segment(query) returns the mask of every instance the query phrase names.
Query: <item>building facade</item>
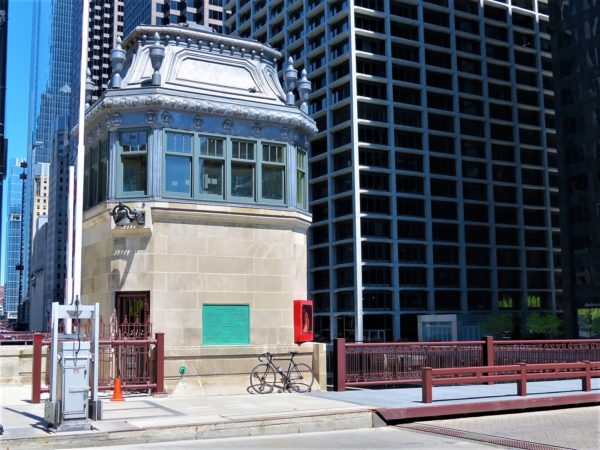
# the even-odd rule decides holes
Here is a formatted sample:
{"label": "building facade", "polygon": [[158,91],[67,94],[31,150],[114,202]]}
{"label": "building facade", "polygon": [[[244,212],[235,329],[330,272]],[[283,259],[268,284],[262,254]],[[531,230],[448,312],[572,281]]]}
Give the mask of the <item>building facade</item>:
{"label": "building facade", "polygon": [[572,313],[579,317],[579,335],[583,337],[600,336],[600,328],[591,326],[600,316],[600,222],[600,45],[600,2],[590,1],[571,2],[559,0],[551,2],[551,20],[554,24],[553,47],[557,119],[556,124],[559,150],[561,199],[561,229],[563,236],[564,291],[573,308]]}
{"label": "building facade", "polygon": [[507,2],[462,0],[344,0],[323,2],[311,0],[275,0],[264,2],[229,0],[224,7],[230,13],[225,25],[234,34],[263,41],[308,68],[313,86],[310,111],[320,131],[312,141],[310,164],[311,209],[313,216],[310,244],[310,291],[315,303],[315,330],[323,341],[342,336],[352,340],[478,339],[501,314],[513,321],[506,331],[515,336],[527,330],[526,317],[535,312],[562,313],[557,163],[548,2],[529,0]]}
{"label": "building facade", "polygon": [[9,173],[7,179],[7,214],[8,216],[6,234],[6,252],[4,310],[5,315],[7,319],[16,321],[18,317],[18,310],[20,302],[20,297],[23,293],[23,286],[22,271],[19,269],[22,264],[23,240],[23,229],[22,225],[23,209],[23,193],[24,183],[21,176],[27,171],[21,167],[22,160],[16,159],[12,159],[9,165]]}
{"label": "building facade", "polygon": [[196,0],[192,1],[178,0],[130,0],[125,3],[124,31],[126,37],[137,25],[162,25],[188,23],[195,23],[213,28],[216,32],[223,33],[223,0]]}
{"label": "building facade", "polygon": [[[3,194],[4,183],[7,173],[7,164],[8,142],[5,136],[5,113],[6,83],[7,40],[8,32],[8,0],[1,0],[0,3],[0,199],[4,199]],[[0,201],[0,217],[3,217],[3,208],[2,201]],[[0,223],[0,236],[2,233],[2,226]],[[2,251],[1,244],[0,246],[0,254]]]}
{"label": "building facade", "polygon": [[[183,365],[198,387],[207,391],[214,385],[231,383],[243,391],[247,386],[247,375],[256,362],[256,355],[265,351],[280,352],[296,349],[293,330],[293,300],[307,297],[308,176],[309,137],[317,130],[304,105],[301,109],[288,103],[277,78],[274,60],[282,55],[256,42],[227,37],[199,26],[138,26],[113,52],[113,77],[110,89],[86,111],[85,133],[86,141],[83,232],[82,295],[84,303],[99,303],[104,320],[114,315],[120,326],[137,322],[146,330],[165,333],[166,371],[170,384],[180,379],[178,368]],[[308,97],[307,79],[304,75],[302,92]],[[312,352],[312,346],[302,346],[302,353]],[[120,62],[129,61],[122,73]]]}

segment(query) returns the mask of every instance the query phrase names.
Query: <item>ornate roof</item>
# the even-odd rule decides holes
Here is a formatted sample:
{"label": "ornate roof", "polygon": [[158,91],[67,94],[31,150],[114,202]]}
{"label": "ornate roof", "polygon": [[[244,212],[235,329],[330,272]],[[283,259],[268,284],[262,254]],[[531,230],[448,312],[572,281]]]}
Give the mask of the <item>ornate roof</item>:
{"label": "ornate roof", "polygon": [[300,109],[287,99],[278,77],[276,61],[282,56],[279,52],[256,41],[218,34],[204,27],[186,27],[170,25],[166,26],[139,26],[120,44],[111,52],[113,75],[109,88],[101,98],[89,108],[86,114],[86,121],[92,120],[101,113],[122,112],[124,108],[163,108],[281,123],[301,128],[310,135],[317,131],[314,121],[306,114],[306,104]]}

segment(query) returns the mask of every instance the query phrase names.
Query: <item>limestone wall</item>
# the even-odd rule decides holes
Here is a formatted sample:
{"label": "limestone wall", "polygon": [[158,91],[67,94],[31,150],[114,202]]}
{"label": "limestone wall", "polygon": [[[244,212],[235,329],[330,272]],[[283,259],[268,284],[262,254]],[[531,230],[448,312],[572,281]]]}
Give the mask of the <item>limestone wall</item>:
{"label": "limestone wall", "polygon": [[[2,345],[0,348],[0,385],[13,385],[30,384],[32,376],[32,365],[33,345]],[[43,346],[42,367],[42,371],[45,371],[46,356],[47,346]]]}
{"label": "limestone wall", "polygon": [[[154,202],[146,205],[134,203],[128,206],[146,210],[146,224],[142,226],[116,227],[107,212],[115,205],[104,204],[86,212],[84,223],[82,295],[85,304],[99,302],[104,319],[115,311],[115,293],[120,291],[135,292],[149,292],[152,332],[164,332],[167,357],[166,376],[176,379],[181,364],[190,365],[189,375],[218,377],[248,374],[256,363],[256,355],[266,352],[284,352],[295,349],[293,331],[293,299],[307,299],[307,230],[311,217],[296,211],[235,206],[219,206]],[[208,305],[249,305],[249,345],[207,346],[202,343],[202,307]],[[312,349],[306,353],[312,358]]]}

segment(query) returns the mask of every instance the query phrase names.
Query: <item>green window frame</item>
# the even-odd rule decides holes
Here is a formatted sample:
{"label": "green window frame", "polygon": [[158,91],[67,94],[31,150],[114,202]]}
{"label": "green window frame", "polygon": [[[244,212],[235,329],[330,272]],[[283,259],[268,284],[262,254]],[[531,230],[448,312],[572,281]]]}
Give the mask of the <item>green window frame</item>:
{"label": "green window frame", "polygon": [[225,184],[225,167],[226,145],[226,139],[221,137],[198,135],[199,143],[199,152],[197,174],[198,172],[198,196],[206,198],[223,199],[225,194],[224,190]]}
{"label": "green window frame", "polygon": [[239,201],[256,201],[256,142],[243,140],[231,139],[231,151],[229,192],[232,199]]}
{"label": "green window frame", "polygon": [[88,209],[107,199],[108,157],[108,141],[105,137],[104,139],[92,145],[85,147],[84,182],[84,208]]}
{"label": "green window frame", "polygon": [[192,166],[194,151],[194,134],[171,131],[165,131],[164,142],[164,167],[163,171],[164,191],[167,195],[188,198],[192,196],[193,189],[192,176]]}
{"label": "green window frame", "polygon": [[296,148],[296,207],[306,210],[308,209],[308,191],[307,168],[307,152],[301,148]]}
{"label": "green window frame", "polygon": [[[287,165],[289,146],[285,143],[274,141],[245,139],[226,136],[167,129],[163,131],[162,170],[161,195],[166,198],[180,198],[274,205],[285,205],[288,201],[288,169]],[[306,151],[304,157],[301,171],[304,175],[303,182],[306,186]],[[305,202],[303,209],[307,209],[305,185],[303,189]]]}
{"label": "green window frame", "polygon": [[117,195],[120,197],[136,197],[148,195],[148,155],[150,144],[150,134],[147,130],[134,129],[130,130],[120,130],[118,138],[117,173]]}
{"label": "green window frame", "polygon": [[286,181],[285,173],[286,167],[285,160],[286,146],[272,143],[262,143],[261,186],[261,198],[263,202],[269,203],[284,204],[286,191],[285,187]]}

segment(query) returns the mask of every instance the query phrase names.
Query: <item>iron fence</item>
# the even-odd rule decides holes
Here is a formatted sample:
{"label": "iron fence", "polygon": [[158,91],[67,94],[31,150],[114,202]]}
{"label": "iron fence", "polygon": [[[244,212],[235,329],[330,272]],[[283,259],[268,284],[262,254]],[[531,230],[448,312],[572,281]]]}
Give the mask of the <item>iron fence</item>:
{"label": "iron fence", "polygon": [[344,339],[335,339],[332,356],[334,390],[344,390],[346,386],[366,386],[389,385],[408,383],[421,383],[422,369],[426,367],[436,369],[520,364],[545,364],[590,361],[600,361],[600,339],[587,340],[494,341],[490,336],[481,341],[376,343],[346,343]]}
{"label": "iron fence", "polygon": [[[105,323],[100,317],[99,334],[98,389],[102,391],[113,390],[117,376],[121,381],[121,386],[124,391],[147,391],[164,392],[164,333],[156,333],[155,338],[151,337],[151,323],[143,324],[138,321],[117,323],[113,316],[109,321]],[[48,335],[38,334],[34,340],[33,370],[32,377],[32,403],[39,403],[41,392],[48,392],[50,387],[50,351],[46,352],[46,370],[43,379],[41,370],[42,346],[50,347],[50,339]],[[85,336],[91,335],[91,330],[87,324],[79,330],[75,320],[72,330]]]}

